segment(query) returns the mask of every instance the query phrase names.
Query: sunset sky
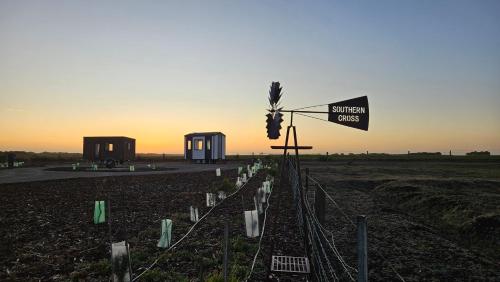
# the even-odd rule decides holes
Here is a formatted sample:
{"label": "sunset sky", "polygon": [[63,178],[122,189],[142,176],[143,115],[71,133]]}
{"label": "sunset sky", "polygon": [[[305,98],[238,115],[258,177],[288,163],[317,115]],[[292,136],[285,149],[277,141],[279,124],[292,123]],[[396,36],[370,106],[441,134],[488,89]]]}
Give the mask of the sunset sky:
{"label": "sunset sky", "polygon": [[282,106],[289,108],[330,103],[367,94],[370,105],[370,130],[366,132],[304,117],[294,118],[301,144],[314,146],[314,152],[361,152],[452,151],[458,154],[474,150],[487,150],[500,155],[500,1],[289,1],[0,1],[0,150],[53,151],[82,152],[82,136],[118,135],[137,138],[137,152],[183,153],[183,134],[199,131],[222,131],[227,135],[227,153],[271,152],[269,145],[283,144],[283,140],[271,141],[266,138],[265,121],[268,89],[272,81],[280,81],[284,91]]}

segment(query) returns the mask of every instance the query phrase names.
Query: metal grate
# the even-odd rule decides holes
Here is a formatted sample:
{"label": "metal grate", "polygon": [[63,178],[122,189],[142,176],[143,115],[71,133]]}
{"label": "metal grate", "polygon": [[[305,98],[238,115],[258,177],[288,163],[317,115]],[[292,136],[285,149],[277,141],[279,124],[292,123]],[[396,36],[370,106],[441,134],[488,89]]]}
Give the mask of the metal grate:
{"label": "metal grate", "polygon": [[302,273],[310,273],[310,268],[309,261],[307,257],[303,257],[281,256],[272,256],[272,262],[271,271],[281,272]]}

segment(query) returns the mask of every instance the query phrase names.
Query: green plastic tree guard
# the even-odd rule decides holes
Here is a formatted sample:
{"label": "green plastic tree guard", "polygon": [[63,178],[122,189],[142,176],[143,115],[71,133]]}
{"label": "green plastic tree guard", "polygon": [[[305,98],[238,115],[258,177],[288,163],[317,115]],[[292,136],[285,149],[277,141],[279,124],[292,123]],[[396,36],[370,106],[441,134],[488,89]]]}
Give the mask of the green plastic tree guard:
{"label": "green plastic tree guard", "polygon": [[172,224],[172,220],[168,219],[163,219],[162,222],[161,227],[162,225],[161,232],[161,237],[159,241],[157,246],[161,248],[166,248],[170,247],[171,241]]}
{"label": "green plastic tree guard", "polygon": [[95,201],[94,218],[94,224],[98,224],[106,222],[105,221],[105,201]]}

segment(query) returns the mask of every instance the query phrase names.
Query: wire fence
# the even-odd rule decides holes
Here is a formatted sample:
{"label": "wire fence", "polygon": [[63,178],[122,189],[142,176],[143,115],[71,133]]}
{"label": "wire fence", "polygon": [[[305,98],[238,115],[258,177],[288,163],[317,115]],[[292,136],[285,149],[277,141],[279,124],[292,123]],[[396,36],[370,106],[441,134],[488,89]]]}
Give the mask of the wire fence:
{"label": "wire fence", "polygon": [[[345,212],[338,204],[331,195],[327,193],[327,192],[323,187],[318,180],[313,177],[309,175],[307,176],[310,181],[314,182],[316,188],[321,190],[329,201],[333,204],[340,213],[345,220],[349,224],[354,227],[358,227],[357,226],[354,222],[351,217],[346,214]],[[383,258],[384,262],[388,264],[389,267],[393,273],[396,277],[396,279],[404,282],[405,280],[403,276],[399,273],[389,259],[376,249],[372,249],[371,251],[372,251],[378,255],[379,257]],[[329,230],[323,229],[330,233],[332,237],[332,242],[334,242],[333,236],[332,232],[328,231]]]}
{"label": "wire fence", "polygon": [[[333,232],[324,227],[318,218],[318,214],[316,202],[319,194],[323,194],[326,199],[337,209],[341,216],[347,224],[355,229],[357,226],[350,216],[343,210],[335,200],[323,187],[318,180],[306,173],[306,181],[312,182],[316,191],[304,189],[301,184],[299,174],[295,165],[295,158],[289,156],[285,164],[289,183],[292,188],[293,194],[294,205],[301,234],[306,240],[306,248],[311,264],[311,272],[312,278],[316,281],[356,281],[358,274],[358,269],[350,265],[338,249],[335,240]],[[397,280],[405,281],[389,261],[375,249],[374,251],[388,263]],[[308,234],[303,234],[305,229]],[[305,194],[301,198],[301,193]],[[318,213],[324,213],[324,210]]]}
{"label": "wire fence", "polygon": [[292,159],[288,158],[286,165],[286,169],[288,173],[288,179],[292,188],[293,193],[294,207],[296,211],[297,221],[300,227],[302,237],[306,239],[306,246],[311,264],[311,274],[315,281],[355,281],[357,270],[348,264],[337,249],[332,233],[325,229],[319,221],[314,210],[314,206],[311,204],[312,200],[308,194],[301,197],[301,187],[299,179],[299,175]]}

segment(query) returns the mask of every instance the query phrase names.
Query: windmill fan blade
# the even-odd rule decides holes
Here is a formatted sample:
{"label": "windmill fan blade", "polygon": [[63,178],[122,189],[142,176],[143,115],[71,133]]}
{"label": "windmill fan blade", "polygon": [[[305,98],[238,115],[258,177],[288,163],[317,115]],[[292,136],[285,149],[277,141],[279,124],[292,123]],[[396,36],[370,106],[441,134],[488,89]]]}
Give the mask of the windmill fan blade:
{"label": "windmill fan blade", "polygon": [[272,108],[276,107],[281,97],[282,93],[281,94],[282,87],[280,87],[280,83],[278,82],[272,82],[269,93],[269,101]]}
{"label": "windmill fan blade", "polygon": [[274,112],[274,115],[270,113],[266,115],[267,119],[266,122],[267,124],[266,129],[267,127],[268,138],[271,139],[278,139],[280,136],[281,122],[283,122],[282,116],[284,115],[279,112]]}

